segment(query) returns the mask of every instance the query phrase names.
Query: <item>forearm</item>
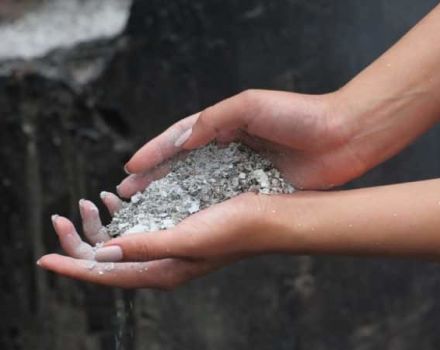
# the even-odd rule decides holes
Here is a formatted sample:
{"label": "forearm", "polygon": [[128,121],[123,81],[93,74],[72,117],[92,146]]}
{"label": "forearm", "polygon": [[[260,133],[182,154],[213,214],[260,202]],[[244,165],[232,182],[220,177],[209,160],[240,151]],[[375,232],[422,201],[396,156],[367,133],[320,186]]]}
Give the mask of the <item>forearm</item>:
{"label": "forearm", "polygon": [[391,157],[440,120],[440,41],[438,37],[440,30],[440,4],[397,43],[338,92],[339,100],[338,104],[343,116],[342,127],[347,128],[351,138],[350,145],[353,151],[368,169]]}
{"label": "forearm", "polygon": [[278,251],[299,254],[322,254],[367,255],[421,257],[429,259],[440,259],[440,179],[433,180],[353,190],[329,192],[304,192],[295,194],[289,197],[278,197],[272,204],[277,214],[274,220],[275,230],[279,232]]}

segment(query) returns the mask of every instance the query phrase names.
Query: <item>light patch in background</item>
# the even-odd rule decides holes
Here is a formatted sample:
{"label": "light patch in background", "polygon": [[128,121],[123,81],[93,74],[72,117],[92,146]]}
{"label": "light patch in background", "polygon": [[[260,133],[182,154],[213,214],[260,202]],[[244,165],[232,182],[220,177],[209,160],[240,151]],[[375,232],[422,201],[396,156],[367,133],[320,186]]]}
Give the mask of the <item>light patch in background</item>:
{"label": "light patch in background", "polygon": [[96,39],[113,37],[121,33],[125,27],[129,16],[131,0],[47,0],[41,6],[12,22],[0,24],[0,59],[24,58],[28,59],[43,56],[53,49],[70,47],[76,44]]}

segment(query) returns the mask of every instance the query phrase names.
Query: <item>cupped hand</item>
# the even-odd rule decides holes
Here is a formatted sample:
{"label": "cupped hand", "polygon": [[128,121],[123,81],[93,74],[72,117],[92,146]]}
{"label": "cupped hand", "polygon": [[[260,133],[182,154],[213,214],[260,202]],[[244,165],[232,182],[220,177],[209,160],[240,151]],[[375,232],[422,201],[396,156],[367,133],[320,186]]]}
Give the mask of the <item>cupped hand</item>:
{"label": "cupped hand", "polygon": [[258,90],[249,90],[232,97],[178,122],[139,149],[124,167],[130,175],[118,185],[118,193],[126,198],[143,189],[152,181],[164,175],[167,171],[167,160],[184,150],[189,150],[202,146],[215,139],[222,143],[228,143],[234,140],[238,140],[266,154],[292,183],[298,189],[323,189],[342,184],[360,175],[367,170],[349,143],[352,136],[348,121],[341,109],[341,99],[338,93],[322,95],[307,95],[285,92]]}
{"label": "cupped hand", "polygon": [[[65,276],[93,283],[126,288],[153,288],[168,289],[173,288],[185,282],[243,258],[263,253],[280,251],[283,245],[282,241],[283,229],[275,229],[270,218],[277,214],[273,200],[283,196],[272,196],[247,193],[199,212],[189,217],[172,229],[147,233],[131,234],[110,240],[100,220],[98,210],[92,202],[82,200],[80,206],[84,233],[92,245],[104,241],[104,247],[95,248],[82,240],[71,222],[64,217],[54,216],[53,223],[61,244],[68,256],[50,254],[41,258],[38,263],[42,267]],[[122,204],[114,194],[107,194],[103,199],[112,214]]]}

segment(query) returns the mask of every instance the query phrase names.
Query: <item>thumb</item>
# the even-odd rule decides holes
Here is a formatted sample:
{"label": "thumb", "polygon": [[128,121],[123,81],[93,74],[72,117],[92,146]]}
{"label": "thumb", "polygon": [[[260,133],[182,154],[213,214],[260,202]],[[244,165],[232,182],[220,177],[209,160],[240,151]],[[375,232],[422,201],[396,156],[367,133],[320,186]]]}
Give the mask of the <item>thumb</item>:
{"label": "thumb", "polygon": [[183,149],[193,149],[205,145],[220,135],[220,134],[248,127],[250,116],[255,117],[258,106],[258,91],[248,90],[220,102],[202,111],[196,122],[191,129],[187,130],[185,139],[181,140]]}
{"label": "thumb", "polygon": [[132,234],[116,238],[106,242],[104,246],[96,250],[95,257],[96,261],[105,262],[130,261],[147,261],[168,258],[182,258],[188,253],[189,247],[187,240],[187,235],[170,230]]}

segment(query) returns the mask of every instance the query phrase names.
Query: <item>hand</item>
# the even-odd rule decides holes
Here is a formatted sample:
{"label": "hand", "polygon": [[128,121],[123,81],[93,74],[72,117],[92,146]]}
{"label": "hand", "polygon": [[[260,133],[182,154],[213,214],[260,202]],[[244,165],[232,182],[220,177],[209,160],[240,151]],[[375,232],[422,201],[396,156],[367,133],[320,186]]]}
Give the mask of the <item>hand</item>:
{"label": "hand", "polygon": [[223,143],[239,140],[266,154],[282,172],[298,189],[327,188],[342,184],[362,174],[367,169],[353,151],[348,141],[351,136],[348,122],[339,111],[339,97],[337,93],[317,96],[275,91],[249,90],[221,102],[201,112],[177,122],[163,133],[145,145],[130,159],[125,168],[130,175],[118,186],[118,193],[126,198],[143,189],[152,181],[167,172],[166,161],[183,150],[189,150],[202,146],[215,139]]}
{"label": "hand", "polygon": [[[108,241],[111,237],[107,234],[106,229],[102,224],[100,217],[98,208],[90,201],[81,199],[78,203],[83,225],[83,232],[90,244],[83,242],[72,222],[67,218],[57,215],[52,215],[52,222],[62,247],[67,254],[73,258],[80,259],[91,260],[95,260],[95,249],[91,246]],[[122,202],[117,196],[112,193],[106,192],[101,192],[101,198],[108,210],[111,216],[122,208]]]}
{"label": "hand", "polygon": [[[245,257],[282,249],[281,238],[284,234],[282,229],[273,229],[270,218],[275,216],[276,210],[273,204],[274,199],[287,196],[270,196],[247,193],[199,212],[189,217],[172,229],[157,232],[132,234],[109,241],[101,222],[97,208],[89,201],[81,201],[80,205],[83,222],[84,233],[92,244],[106,240],[105,247],[94,251],[92,246],[82,241],[71,222],[67,219],[59,216],[53,218],[55,228],[63,248],[70,257],[54,254],[46,255],[39,260],[38,264],[42,267],[68,277],[104,285],[128,288],[151,288],[172,289],[185,282]],[[103,200],[112,213],[122,203],[116,196],[109,194]],[[95,262],[94,258],[108,262]]]}

